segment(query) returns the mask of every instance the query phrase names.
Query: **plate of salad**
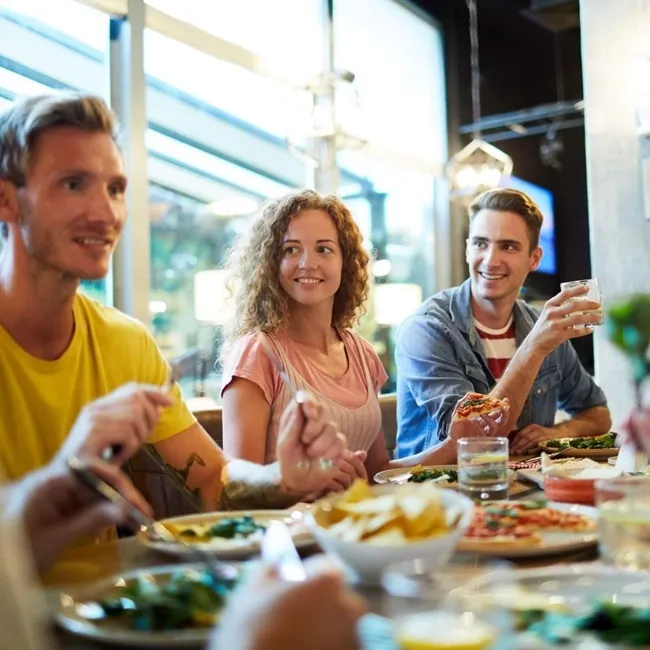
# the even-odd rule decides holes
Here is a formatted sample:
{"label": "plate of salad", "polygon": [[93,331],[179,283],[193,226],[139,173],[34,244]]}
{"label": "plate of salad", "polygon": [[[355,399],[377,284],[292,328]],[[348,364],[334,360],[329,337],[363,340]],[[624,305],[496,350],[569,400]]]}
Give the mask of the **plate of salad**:
{"label": "plate of salad", "polygon": [[[458,469],[457,465],[438,465],[426,466],[419,465],[409,468],[399,468],[381,471],[374,475],[374,479],[376,483],[381,484],[391,483],[395,484],[412,483],[435,482],[442,487],[456,487],[458,482]],[[509,481],[514,480],[515,472],[508,469],[508,475]],[[491,478],[487,474],[486,479]],[[491,470],[484,470],[487,472],[493,471]]]}
{"label": "plate of salad", "polygon": [[540,442],[538,446],[548,453],[557,453],[558,456],[563,456],[580,457],[598,459],[606,459],[618,455],[619,449],[616,445],[617,434],[614,432],[609,432],[600,436],[590,437],[559,438]]}
{"label": "plate of salad", "polygon": [[197,565],[175,565],[136,570],[110,577],[78,590],[61,593],[57,604],[55,618],[58,625],[72,634],[110,644],[132,648],[159,648],[204,647],[230,595],[242,576],[243,567],[223,564],[223,575],[216,578]]}
{"label": "plate of salad", "polygon": [[204,513],[165,519],[159,522],[173,534],[178,542],[162,540],[150,531],[143,531],[138,534],[139,541],[152,550],[188,560],[192,557],[192,550],[189,546],[197,546],[223,559],[243,559],[259,553],[264,532],[271,521],[278,520],[287,524],[297,548],[314,544],[313,537],[303,522],[303,513],[298,510],[261,510],[259,511],[237,511]]}
{"label": "plate of salad", "polygon": [[505,608],[511,612],[517,647],[529,649],[561,647],[601,649],[610,647],[621,648],[650,647],[650,578],[648,572],[634,572],[597,564],[566,564],[561,566],[489,572],[452,591],[450,598],[459,597],[466,599],[479,611],[484,606]]}

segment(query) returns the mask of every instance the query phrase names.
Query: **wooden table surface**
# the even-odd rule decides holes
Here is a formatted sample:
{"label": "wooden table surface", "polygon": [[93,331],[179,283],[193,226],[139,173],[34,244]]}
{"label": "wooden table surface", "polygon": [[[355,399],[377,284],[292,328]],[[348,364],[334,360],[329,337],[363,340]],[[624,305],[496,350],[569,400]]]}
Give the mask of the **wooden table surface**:
{"label": "wooden table surface", "polygon": [[[145,568],[175,563],[173,558],[156,553],[145,548],[132,537],[118,541],[86,546],[64,556],[44,578],[44,584],[52,601],[56,599],[59,591],[84,586],[102,578],[139,568]],[[474,577],[486,568],[486,559],[473,554],[460,554],[454,557],[451,569],[455,583]],[[558,563],[596,561],[598,557],[596,547],[570,554],[549,556],[523,561],[516,561],[516,565],[521,567],[546,566]],[[55,634],[61,648],[68,650],[94,650],[105,649],[109,646],[82,639],[62,631],[56,631]],[[389,615],[386,604],[386,598],[380,589],[359,588],[359,592],[366,600],[370,611],[382,615]],[[516,481],[511,486],[510,497],[542,495],[541,489]]]}

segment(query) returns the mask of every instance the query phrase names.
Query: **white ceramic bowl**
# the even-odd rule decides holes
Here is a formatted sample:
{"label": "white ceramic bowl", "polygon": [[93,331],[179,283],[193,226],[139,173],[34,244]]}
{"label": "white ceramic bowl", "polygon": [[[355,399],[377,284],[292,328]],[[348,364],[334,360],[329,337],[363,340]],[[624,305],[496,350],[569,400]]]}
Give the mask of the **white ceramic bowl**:
{"label": "white ceramic bowl", "polygon": [[[330,532],[328,528],[319,524],[317,518],[319,509],[337,499],[339,495],[332,495],[316,503],[306,516],[305,522],[319,544],[325,551],[337,557],[352,574],[352,578],[362,583],[375,585],[380,584],[381,575],[387,566],[393,563],[415,559],[427,559],[429,566],[437,567],[445,565],[451,557],[459,540],[471,522],[474,506],[473,502],[467,497],[453,490],[441,488],[442,502],[446,510],[450,508],[461,513],[457,526],[447,533],[430,539],[397,546],[381,546],[368,544],[361,541],[355,542],[343,541]],[[397,485],[379,485],[372,488],[374,494],[379,496],[406,487]]]}

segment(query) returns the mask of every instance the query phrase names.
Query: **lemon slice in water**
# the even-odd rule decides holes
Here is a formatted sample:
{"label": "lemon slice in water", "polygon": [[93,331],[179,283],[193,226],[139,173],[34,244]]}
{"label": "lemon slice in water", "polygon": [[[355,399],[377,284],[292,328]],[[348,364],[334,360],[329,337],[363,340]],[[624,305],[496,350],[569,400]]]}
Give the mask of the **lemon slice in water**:
{"label": "lemon slice in water", "polygon": [[496,630],[490,625],[477,619],[471,614],[460,615],[447,612],[423,612],[407,616],[399,622],[396,637],[397,642],[401,650],[483,650],[492,644],[496,636]]}
{"label": "lemon slice in water", "polygon": [[499,463],[508,461],[508,456],[502,453],[484,453],[482,454],[473,455],[470,460],[471,464],[476,464]]}

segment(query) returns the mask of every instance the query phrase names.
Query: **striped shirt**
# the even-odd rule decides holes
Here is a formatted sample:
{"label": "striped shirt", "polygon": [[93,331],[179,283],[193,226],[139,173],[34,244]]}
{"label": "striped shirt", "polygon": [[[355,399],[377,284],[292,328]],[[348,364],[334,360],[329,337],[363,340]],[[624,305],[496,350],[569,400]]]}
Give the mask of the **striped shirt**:
{"label": "striped shirt", "polygon": [[474,319],[474,323],[482,342],[489,369],[495,380],[499,380],[503,374],[509,362],[516,352],[516,344],[514,319],[512,316],[508,323],[504,328],[497,330],[491,329],[485,326]]}

